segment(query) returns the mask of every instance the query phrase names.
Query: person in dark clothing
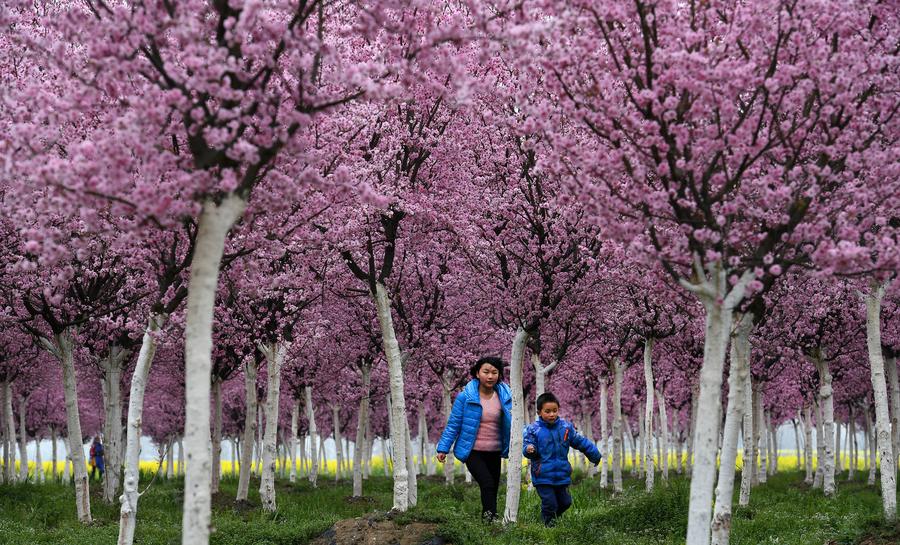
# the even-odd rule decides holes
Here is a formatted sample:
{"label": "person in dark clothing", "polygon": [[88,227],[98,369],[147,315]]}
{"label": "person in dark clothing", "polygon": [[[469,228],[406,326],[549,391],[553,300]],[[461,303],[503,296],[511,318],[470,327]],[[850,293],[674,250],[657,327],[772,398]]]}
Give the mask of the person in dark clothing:
{"label": "person in dark clothing", "polygon": [[93,479],[96,473],[99,471],[100,480],[102,479],[105,471],[104,452],[104,448],[99,437],[95,435],[90,449],[91,471],[91,478]]}
{"label": "person in dark clothing", "polygon": [[572,467],[567,458],[570,446],[584,453],[593,465],[599,463],[602,455],[591,440],[579,434],[571,423],[559,417],[559,400],[551,393],[547,392],[537,397],[538,418],[525,429],[523,443],[523,455],[532,460],[531,470],[532,482],[541,500],[541,516],[546,526],[553,526],[556,521],[573,503],[568,490],[571,480]]}
{"label": "person in dark clothing", "polygon": [[500,459],[508,457],[511,421],[512,396],[508,385],[502,382],[503,361],[499,358],[487,357],[480,359],[470,370],[472,379],[455,399],[449,419],[436,449],[438,460],[443,464],[452,446],[454,455],[463,462],[481,489],[482,519],[489,522],[497,518],[497,496],[499,488],[501,468]]}

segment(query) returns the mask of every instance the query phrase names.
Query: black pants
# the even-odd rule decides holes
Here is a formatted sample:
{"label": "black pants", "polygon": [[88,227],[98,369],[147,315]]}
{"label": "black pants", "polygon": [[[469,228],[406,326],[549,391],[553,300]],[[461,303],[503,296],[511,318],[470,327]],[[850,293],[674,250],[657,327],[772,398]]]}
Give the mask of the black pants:
{"label": "black pants", "polygon": [[480,488],[482,507],[482,517],[487,520],[493,520],[497,515],[497,498],[499,486],[501,468],[499,451],[490,452],[472,450],[465,465]]}
{"label": "black pants", "polygon": [[551,526],[555,523],[555,519],[561,515],[572,505],[572,500],[568,490],[568,485],[555,486],[553,485],[533,485],[541,499],[541,515],[545,525]]}

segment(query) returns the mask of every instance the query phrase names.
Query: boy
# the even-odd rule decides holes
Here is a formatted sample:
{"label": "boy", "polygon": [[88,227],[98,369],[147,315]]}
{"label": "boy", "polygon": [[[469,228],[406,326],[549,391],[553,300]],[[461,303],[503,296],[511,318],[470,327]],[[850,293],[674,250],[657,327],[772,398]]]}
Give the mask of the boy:
{"label": "boy", "polygon": [[547,392],[538,396],[536,404],[538,412],[538,419],[525,429],[522,454],[533,461],[531,469],[532,482],[541,499],[541,516],[546,526],[552,526],[560,515],[571,506],[572,500],[568,490],[571,480],[572,468],[568,460],[568,452],[570,446],[584,453],[593,464],[598,464],[602,456],[593,442],[578,433],[571,423],[559,417],[559,400],[551,393]]}

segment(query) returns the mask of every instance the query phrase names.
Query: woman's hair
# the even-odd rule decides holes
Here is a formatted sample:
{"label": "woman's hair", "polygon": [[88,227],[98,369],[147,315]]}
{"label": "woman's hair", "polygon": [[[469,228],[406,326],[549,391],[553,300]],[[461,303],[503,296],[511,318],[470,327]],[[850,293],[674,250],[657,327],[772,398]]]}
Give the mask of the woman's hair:
{"label": "woman's hair", "polygon": [[483,365],[490,365],[498,370],[499,374],[499,380],[503,381],[503,371],[504,363],[502,359],[498,357],[489,356],[480,358],[470,369],[470,373],[473,378],[477,378],[477,375]]}

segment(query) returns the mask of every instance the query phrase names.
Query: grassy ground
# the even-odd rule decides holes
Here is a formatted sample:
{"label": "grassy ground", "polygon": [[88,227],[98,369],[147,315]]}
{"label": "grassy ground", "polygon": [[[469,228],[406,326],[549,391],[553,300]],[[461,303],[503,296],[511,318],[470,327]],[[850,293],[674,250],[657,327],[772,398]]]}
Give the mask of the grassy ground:
{"label": "grassy ground", "polygon": [[[689,482],[678,476],[651,494],[644,494],[642,481],[627,480],[625,493],[619,498],[599,488],[599,480],[580,480],[571,489],[574,505],[556,528],[546,529],[540,523],[538,498],[533,492],[523,494],[518,525],[505,529],[476,521],[480,508],[477,486],[461,484],[446,488],[438,479],[420,479],[419,506],[396,519],[402,523],[416,520],[440,523],[440,534],[456,545],[475,544],[671,544],[684,543]],[[792,472],[780,474],[754,490],[750,507],[735,511],[732,544],[743,545],[770,543],[799,545],[900,543],[896,530],[887,529],[879,524],[881,504],[877,489],[865,486],[865,475],[851,483],[840,477],[837,497],[829,500],[802,484],[802,474]],[[277,515],[263,514],[252,486],[249,504],[236,506],[233,501],[237,482],[226,477],[220,494],[213,498],[213,545],[301,545],[330,527],[335,521],[391,507],[391,482],[383,477],[374,477],[366,482],[367,501],[349,502],[350,484],[335,485],[330,481],[320,481],[320,488],[314,491],[307,483],[279,484]],[[0,485],[0,543],[12,545],[52,545],[115,544],[119,509],[104,504],[96,494],[99,487],[92,487],[93,526],[85,527],[76,522],[72,488],[56,484],[34,485]],[[157,481],[140,502],[136,543],[144,545],[175,545],[179,543],[181,480]]]}

